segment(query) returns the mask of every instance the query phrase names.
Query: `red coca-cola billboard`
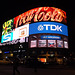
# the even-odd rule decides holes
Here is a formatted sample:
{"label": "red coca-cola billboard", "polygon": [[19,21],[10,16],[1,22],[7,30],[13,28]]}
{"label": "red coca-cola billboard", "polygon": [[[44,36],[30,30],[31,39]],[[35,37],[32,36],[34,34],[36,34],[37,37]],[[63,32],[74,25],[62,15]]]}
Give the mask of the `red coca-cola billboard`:
{"label": "red coca-cola billboard", "polygon": [[37,7],[39,8],[35,8],[28,11],[14,18],[14,28],[16,28],[22,25],[24,25],[28,23],[38,22],[43,21],[54,21],[58,22],[67,23],[66,18],[66,12],[60,9],[53,7]]}

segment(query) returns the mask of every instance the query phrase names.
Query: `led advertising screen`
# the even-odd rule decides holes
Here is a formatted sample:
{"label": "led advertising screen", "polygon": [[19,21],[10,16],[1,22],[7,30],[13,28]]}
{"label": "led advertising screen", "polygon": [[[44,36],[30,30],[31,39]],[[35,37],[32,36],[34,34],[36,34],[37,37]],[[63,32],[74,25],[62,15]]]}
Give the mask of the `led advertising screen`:
{"label": "led advertising screen", "polygon": [[46,47],[46,40],[39,40],[38,42],[38,46],[41,47]]}
{"label": "led advertising screen", "polygon": [[68,36],[68,29],[66,25],[60,23],[54,22],[36,22],[38,23],[33,23],[29,25],[29,35],[43,33],[54,33],[63,35]]}
{"label": "led advertising screen", "polygon": [[13,34],[12,30],[13,32],[13,27],[14,19],[10,19],[12,20],[9,20],[3,24],[2,35],[1,39],[1,43],[9,41],[12,41],[13,39]]}
{"label": "led advertising screen", "polygon": [[48,47],[56,48],[56,40],[48,40]]}
{"label": "led advertising screen", "polygon": [[37,47],[37,41],[36,40],[32,40],[31,43],[31,47],[30,45],[31,49],[33,47]]}
{"label": "led advertising screen", "polygon": [[57,47],[59,48],[63,48],[63,41],[61,40],[57,40]]}
{"label": "led advertising screen", "polygon": [[51,35],[41,35],[41,39],[46,40],[61,40],[61,36]]}
{"label": "led advertising screen", "polygon": [[[57,48],[55,47],[62,48],[68,48],[68,42],[67,42],[61,39],[65,37],[65,36],[68,37],[68,28],[66,24],[67,22],[66,17],[67,19],[66,14],[66,12],[60,9],[53,7],[37,7],[39,8],[35,8],[23,13],[23,14],[20,15],[14,18],[9,20],[3,24],[2,34],[1,43],[5,43],[10,42],[14,40],[18,40],[20,43],[24,42],[25,41],[30,43],[30,46],[28,46],[32,48],[35,47],[50,47]],[[36,37],[36,39],[35,39],[28,41],[30,36],[32,36],[33,35],[40,35],[40,37]],[[25,40],[26,37],[27,37],[29,38]],[[19,40],[20,38],[22,41],[22,42],[20,41]],[[61,43],[64,42],[63,44]],[[37,42],[36,40],[37,39]]]}
{"label": "led advertising screen", "polygon": [[68,42],[66,41],[64,41],[64,48],[68,48]]}
{"label": "led advertising screen", "polygon": [[28,11],[14,18],[14,28],[16,28],[20,26],[24,25],[28,23],[28,24],[34,22],[47,21],[54,21],[58,22],[67,23],[66,18],[66,12],[60,9],[53,7],[37,7],[39,8],[35,8]]}
{"label": "led advertising screen", "polygon": [[1,43],[9,41],[12,41],[13,39],[13,33],[8,33],[10,34],[3,35],[1,41]]}
{"label": "led advertising screen", "polygon": [[10,19],[12,20],[9,20],[3,24],[2,35],[2,36],[8,34],[12,32],[13,28],[14,19]]}
{"label": "led advertising screen", "polygon": [[29,35],[29,24],[25,24],[27,25],[24,25],[13,30],[13,40],[16,39],[18,39],[24,37],[28,37]]}

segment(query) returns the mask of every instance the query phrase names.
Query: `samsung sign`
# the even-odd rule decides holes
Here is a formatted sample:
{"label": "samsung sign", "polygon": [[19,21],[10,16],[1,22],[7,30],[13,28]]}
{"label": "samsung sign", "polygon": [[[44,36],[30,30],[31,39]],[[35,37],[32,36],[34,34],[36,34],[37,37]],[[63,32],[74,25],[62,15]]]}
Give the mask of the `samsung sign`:
{"label": "samsung sign", "polygon": [[13,39],[13,32],[2,36],[2,38],[1,43],[9,41],[12,41]]}
{"label": "samsung sign", "polygon": [[52,33],[64,35],[68,36],[68,30],[66,25],[60,23],[54,22],[38,22],[36,23],[30,24],[29,27],[29,35],[33,34],[44,33]]}

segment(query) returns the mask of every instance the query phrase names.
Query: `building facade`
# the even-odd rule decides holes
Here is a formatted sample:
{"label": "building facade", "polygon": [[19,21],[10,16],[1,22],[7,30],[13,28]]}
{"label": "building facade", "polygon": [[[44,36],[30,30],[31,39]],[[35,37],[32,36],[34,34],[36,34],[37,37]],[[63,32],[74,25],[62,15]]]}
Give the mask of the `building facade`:
{"label": "building facade", "polygon": [[67,23],[66,16],[66,12],[58,8],[52,7],[37,7],[39,8],[35,8],[28,11],[12,19],[11,19],[3,24],[3,28],[2,32],[1,43],[0,45],[2,48],[4,52],[3,46],[6,47],[10,47],[5,51],[12,51],[12,53],[16,54],[21,57],[23,58],[24,57],[32,58],[36,56],[37,56],[38,60],[42,62],[57,62],[61,64],[63,63],[63,59],[66,55],[67,57],[68,47],[68,26],[66,25]]}

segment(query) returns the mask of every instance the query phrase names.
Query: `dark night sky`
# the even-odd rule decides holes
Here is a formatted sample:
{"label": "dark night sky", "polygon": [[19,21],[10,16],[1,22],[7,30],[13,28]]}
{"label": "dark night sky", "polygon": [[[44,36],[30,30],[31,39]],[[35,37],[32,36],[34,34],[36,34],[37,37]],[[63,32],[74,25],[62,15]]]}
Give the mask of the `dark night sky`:
{"label": "dark night sky", "polygon": [[74,39],[75,35],[74,37],[75,33],[74,34],[75,30],[74,29],[75,25],[74,27],[75,21],[75,4],[74,0],[5,0],[4,2],[4,0],[0,2],[0,30],[1,28],[3,23],[8,20],[13,18],[29,10],[37,7],[46,6],[59,8],[65,11],[66,11],[67,15],[67,19],[68,23],[67,23],[69,30],[69,44],[70,48],[74,51],[74,41],[75,43]]}

